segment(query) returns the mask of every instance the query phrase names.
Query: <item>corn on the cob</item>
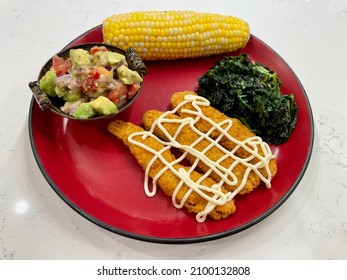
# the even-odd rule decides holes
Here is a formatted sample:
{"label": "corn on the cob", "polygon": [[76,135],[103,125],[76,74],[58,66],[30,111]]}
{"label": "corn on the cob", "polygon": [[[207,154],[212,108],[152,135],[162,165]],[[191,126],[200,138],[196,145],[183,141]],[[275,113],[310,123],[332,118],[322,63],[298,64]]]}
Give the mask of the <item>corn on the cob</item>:
{"label": "corn on the cob", "polygon": [[129,47],[135,48],[139,56],[144,60],[174,59],[199,57],[230,52],[244,47],[248,40],[250,35],[250,29],[248,23],[241,19],[236,17],[224,15],[189,11],[149,11],[145,12],[135,12],[120,14],[116,14],[107,18],[103,22],[103,37],[105,43],[114,45],[125,49]]}

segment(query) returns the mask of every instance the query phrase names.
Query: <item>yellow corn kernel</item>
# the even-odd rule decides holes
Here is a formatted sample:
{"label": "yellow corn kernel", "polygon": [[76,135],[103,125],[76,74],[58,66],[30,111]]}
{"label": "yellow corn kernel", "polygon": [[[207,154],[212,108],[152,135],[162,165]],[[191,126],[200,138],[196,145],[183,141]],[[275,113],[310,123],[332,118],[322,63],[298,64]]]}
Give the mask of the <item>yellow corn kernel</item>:
{"label": "yellow corn kernel", "polygon": [[189,11],[148,11],[146,12],[133,12],[121,14],[116,14],[107,18],[103,22],[103,35],[104,43],[110,44],[125,49],[131,47],[135,48],[139,56],[144,60],[163,60],[200,57],[231,52],[244,47],[250,36],[250,29],[248,23],[241,19],[236,17],[224,15]]}

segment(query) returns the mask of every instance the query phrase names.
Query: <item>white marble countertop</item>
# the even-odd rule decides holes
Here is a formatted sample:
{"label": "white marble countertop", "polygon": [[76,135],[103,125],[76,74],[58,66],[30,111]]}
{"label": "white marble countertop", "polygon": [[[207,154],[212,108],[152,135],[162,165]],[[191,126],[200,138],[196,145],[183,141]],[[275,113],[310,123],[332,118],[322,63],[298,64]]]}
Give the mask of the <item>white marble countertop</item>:
{"label": "white marble countertop", "polygon": [[[1,82],[0,106],[2,115],[0,129],[0,259],[347,259],[347,113],[346,74],[347,52],[347,1],[302,0],[284,1],[267,0],[263,1],[242,0],[236,1],[158,1],[153,0],[139,1],[95,1],[65,0],[59,1],[37,0],[31,1],[1,0],[0,14],[1,56],[0,78]],[[43,177],[36,163],[30,146],[28,130],[28,116],[31,97],[27,83],[36,78],[39,69],[48,58],[80,34],[101,23],[103,19],[112,14],[128,11],[152,9],[159,10],[182,9],[222,13],[238,16],[249,22],[252,33],[269,45],[285,59],[300,79],[306,91],[313,110],[315,135],[312,157],[306,173],[295,191],[281,207],[266,219],[254,226],[237,234],[210,242],[183,245],[168,245],[148,243],[120,236],[103,229],[85,219],[70,208],[58,197]]]}

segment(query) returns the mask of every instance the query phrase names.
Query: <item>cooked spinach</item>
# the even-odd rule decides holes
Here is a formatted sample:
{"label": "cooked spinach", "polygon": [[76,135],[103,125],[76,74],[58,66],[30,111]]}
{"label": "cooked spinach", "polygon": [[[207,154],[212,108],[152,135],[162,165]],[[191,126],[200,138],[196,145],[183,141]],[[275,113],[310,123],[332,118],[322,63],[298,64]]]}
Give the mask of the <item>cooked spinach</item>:
{"label": "cooked spinach", "polygon": [[281,83],[276,73],[258,62],[252,63],[246,54],[242,54],[238,56],[229,56],[219,61],[198,79],[198,87],[196,92],[210,101],[211,105],[227,115],[231,117],[240,119],[243,123],[257,135],[261,136],[264,141],[274,144],[279,144],[288,140],[297,120],[297,114],[298,108],[293,94],[283,95],[280,89]]}

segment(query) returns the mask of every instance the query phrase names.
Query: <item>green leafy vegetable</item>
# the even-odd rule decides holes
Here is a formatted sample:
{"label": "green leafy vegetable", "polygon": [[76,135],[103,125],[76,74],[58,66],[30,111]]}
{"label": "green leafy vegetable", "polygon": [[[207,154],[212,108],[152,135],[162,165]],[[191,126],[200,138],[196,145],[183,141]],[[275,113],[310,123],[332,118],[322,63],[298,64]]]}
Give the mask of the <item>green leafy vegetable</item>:
{"label": "green leafy vegetable", "polygon": [[297,112],[298,108],[294,98],[293,94],[285,95],[281,93],[280,88],[281,84],[276,73],[268,68],[257,62],[251,63],[245,53],[238,56],[230,56],[217,62],[215,66],[211,68],[199,78],[198,83],[197,93],[210,101],[211,105],[227,115],[231,117],[239,119],[256,134],[260,136],[267,142],[274,144],[279,144],[288,140],[297,120]]}

